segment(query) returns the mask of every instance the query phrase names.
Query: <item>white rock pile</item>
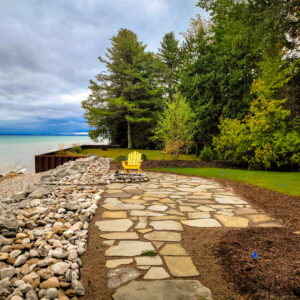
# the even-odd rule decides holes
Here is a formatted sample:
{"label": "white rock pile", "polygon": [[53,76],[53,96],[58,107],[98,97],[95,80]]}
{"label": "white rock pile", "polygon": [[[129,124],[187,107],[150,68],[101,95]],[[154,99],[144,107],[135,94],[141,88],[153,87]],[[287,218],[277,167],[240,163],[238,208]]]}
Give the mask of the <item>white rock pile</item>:
{"label": "white rock pile", "polygon": [[[4,199],[1,205],[6,207],[5,214],[0,215],[0,299],[17,300],[26,299],[30,300],[41,299],[57,299],[61,300],[74,299],[84,294],[84,288],[80,280],[80,268],[82,264],[80,257],[85,251],[87,242],[89,222],[96,211],[98,202],[103,191],[100,186],[82,186],[69,183],[76,179],[74,170],[82,169],[84,164],[87,171],[92,169],[87,166],[91,164],[104,167],[103,174],[108,174],[109,160],[95,157],[78,160],[78,165],[74,162],[61,166],[57,172],[61,174],[69,174],[67,181],[69,185],[61,185],[64,179],[59,175],[54,181],[55,171],[51,171],[49,176],[43,176],[39,185],[34,191],[23,192],[22,197],[15,197],[19,200]],[[52,186],[45,185],[45,181],[49,182],[51,178]],[[53,186],[55,181],[60,183]],[[6,217],[8,222],[4,222]],[[96,164],[97,160],[101,161]]]}

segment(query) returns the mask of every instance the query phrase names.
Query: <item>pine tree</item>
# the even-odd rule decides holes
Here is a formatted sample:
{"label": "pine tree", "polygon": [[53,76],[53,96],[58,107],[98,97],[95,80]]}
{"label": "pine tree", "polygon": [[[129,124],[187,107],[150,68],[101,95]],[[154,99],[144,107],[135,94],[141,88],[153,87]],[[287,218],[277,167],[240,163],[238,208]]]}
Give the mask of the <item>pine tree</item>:
{"label": "pine tree", "polygon": [[153,53],[145,51],[146,45],[138,41],[136,34],[129,30],[125,29],[120,29],[118,35],[111,38],[112,46],[107,51],[105,58],[99,57],[99,59],[106,67],[107,70],[97,75],[98,82],[90,81],[91,94],[87,100],[83,101],[82,105],[86,112],[85,116],[89,124],[93,128],[90,132],[90,136],[94,138],[98,137],[104,134],[109,134],[113,142],[119,142],[124,143],[124,136],[127,135],[127,148],[132,149],[136,141],[134,138],[139,136],[141,131],[143,134],[142,142],[147,143],[147,137],[150,133],[151,126],[153,126],[155,119],[154,112],[158,110],[161,102],[161,90],[157,76],[161,67],[160,63]]}
{"label": "pine tree", "polygon": [[166,88],[166,92],[169,99],[173,99],[173,96],[175,92],[176,85],[178,84],[179,76],[179,67],[181,59],[179,44],[179,41],[175,37],[174,32],[170,32],[165,34],[161,43],[161,47],[159,50],[159,56],[164,64],[165,68],[163,70],[163,81]]}

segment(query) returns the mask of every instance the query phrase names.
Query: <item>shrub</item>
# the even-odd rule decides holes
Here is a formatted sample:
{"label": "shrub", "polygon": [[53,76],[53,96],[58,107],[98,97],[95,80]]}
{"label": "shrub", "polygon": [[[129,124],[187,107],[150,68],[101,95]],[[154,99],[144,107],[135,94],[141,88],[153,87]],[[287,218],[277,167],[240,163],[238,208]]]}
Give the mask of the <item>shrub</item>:
{"label": "shrub", "polygon": [[199,156],[202,161],[212,161],[214,157],[212,149],[209,147],[204,147]]}
{"label": "shrub", "polygon": [[116,157],[115,156],[114,161],[119,162],[128,160],[127,159],[127,157],[123,155],[120,155]]}
{"label": "shrub", "polygon": [[148,160],[147,159],[147,155],[143,153],[142,152],[141,159],[144,161]]}
{"label": "shrub", "polygon": [[79,153],[78,154],[83,152],[82,148],[79,146],[75,146],[71,148],[70,151],[75,153]]}

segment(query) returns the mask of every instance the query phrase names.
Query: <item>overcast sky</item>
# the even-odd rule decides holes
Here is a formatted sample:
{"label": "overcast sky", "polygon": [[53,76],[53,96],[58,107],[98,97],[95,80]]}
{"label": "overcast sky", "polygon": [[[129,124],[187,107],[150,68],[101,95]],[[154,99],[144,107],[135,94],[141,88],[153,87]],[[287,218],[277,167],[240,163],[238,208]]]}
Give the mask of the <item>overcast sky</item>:
{"label": "overcast sky", "polygon": [[139,39],[148,45],[147,50],[155,51],[159,48],[161,39],[166,32],[174,31],[178,39],[179,33],[187,30],[191,18],[200,13],[203,17],[207,17],[206,13],[196,7],[197,0],[0,0],[0,134],[58,134],[71,134],[77,132],[88,132],[88,127],[83,117],[83,111],[80,104],[83,99],[87,98],[89,80],[94,78],[103,68],[97,57],[102,56],[110,45],[109,39],[118,32],[119,28],[127,28],[137,33]]}

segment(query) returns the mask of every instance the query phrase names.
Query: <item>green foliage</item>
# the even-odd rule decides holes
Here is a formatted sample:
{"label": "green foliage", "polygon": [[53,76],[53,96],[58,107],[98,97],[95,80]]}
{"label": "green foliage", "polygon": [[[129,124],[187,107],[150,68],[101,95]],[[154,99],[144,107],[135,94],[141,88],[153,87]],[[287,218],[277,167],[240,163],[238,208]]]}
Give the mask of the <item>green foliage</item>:
{"label": "green foliage", "polygon": [[199,156],[202,161],[212,161],[214,159],[214,155],[212,150],[211,147],[204,147],[202,151],[201,151]]}
{"label": "green foliage", "polygon": [[141,256],[144,256],[153,257],[157,256],[157,252],[154,250],[144,250],[146,251],[142,251]]}
{"label": "green foliage", "polygon": [[127,157],[123,155],[118,155],[120,156],[116,156],[114,159],[114,161],[119,162],[128,160],[127,159]]}
{"label": "green foliage", "polygon": [[151,133],[151,129],[155,123],[155,112],[160,111],[161,96],[162,92],[158,82],[160,71],[162,64],[153,53],[145,51],[146,46],[142,43],[138,41],[136,34],[129,30],[125,29],[120,29],[117,35],[111,38],[112,47],[107,49],[106,58],[99,57],[99,59],[106,67],[107,70],[97,75],[98,82],[90,81],[90,87],[91,93],[88,99],[82,102],[82,106],[86,112],[85,116],[91,128],[89,133],[91,138],[96,139],[100,137],[106,138],[109,137],[113,143],[119,143],[121,146],[127,144],[128,148],[143,146],[147,146],[150,143],[148,138]]}
{"label": "green foliage", "polygon": [[179,150],[184,147],[188,148],[191,145],[194,133],[195,124],[194,121],[194,116],[189,105],[184,97],[183,97],[177,92],[174,96],[174,100],[166,102],[164,110],[160,116],[157,125],[153,131],[154,135],[153,140],[157,141],[163,144],[165,148],[165,153],[172,154],[176,155],[172,158],[177,159],[179,154]]}
{"label": "green foliage", "polygon": [[174,33],[170,32],[165,34],[161,43],[161,47],[158,54],[164,64],[164,68],[162,70],[162,78],[165,86],[165,94],[167,94],[169,99],[172,99],[179,81],[179,68],[181,61],[181,52],[179,46],[179,41],[175,37]]}
{"label": "green foliage", "polygon": [[300,166],[299,162],[300,152],[300,137],[299,133],[295,131],[289,132],[287,126],[286,119],[290,113],[288,110],[283,109],[283,105],[287,99],[275,99],[276,91],[286,84],[290,80],[289,74],[294,65],[285,65],[281,55],[276,54],[272,57],[268,56],[259,64],[262,72],[261,77],[256,80],[252,86],[252,93],[256,95],[256,99],[252,101],[250,108],[250,114],[245,117],[242,121],[235,119],[221,119],[220,126],[220,135],[214,138],[213,143],[216,151],[221,159],[230,160],[234,162],[246,162],[251,169],[269,169],[274,166],[278,167],[289,166]]}
{"label": "green foliage", "polygon": [[75,153],[79,153],[77,154],[82,153],[83,153],[83,149],[79,146],[75,146],[71,148],[70,151]]}
{"label": "green foliage", "polygon": [[144,153],[142,153],[141,158],[144,162],[145,161],[147,160],[147,155]]}

